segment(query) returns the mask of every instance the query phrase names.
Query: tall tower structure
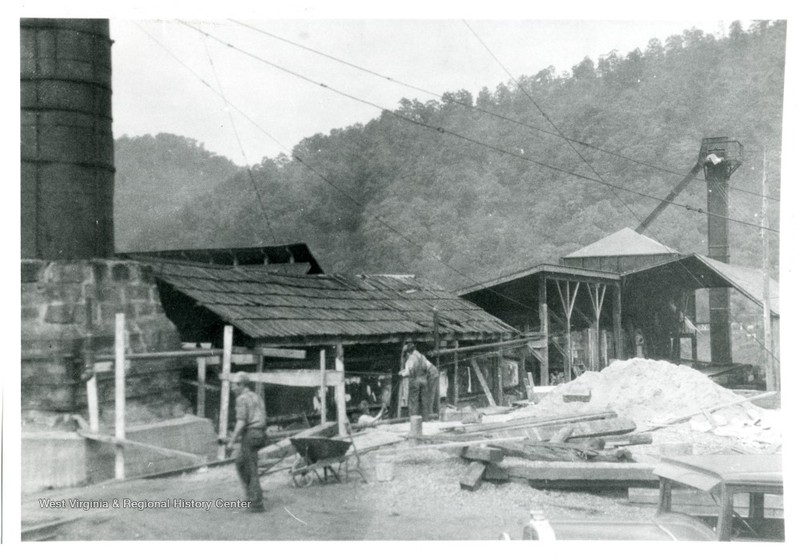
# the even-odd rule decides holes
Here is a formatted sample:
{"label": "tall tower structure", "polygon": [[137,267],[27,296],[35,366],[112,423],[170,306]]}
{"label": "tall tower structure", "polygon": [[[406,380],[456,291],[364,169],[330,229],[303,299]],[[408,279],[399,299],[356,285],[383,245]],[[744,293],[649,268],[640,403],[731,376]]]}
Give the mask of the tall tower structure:
{"label": "tall tower structure", "polygon": [[[723,136],[702,139],[700,155],[707,187],[708,237],[708,256],[724,263],[729,263],[730,257],[729,230],[729,178],[741,166],[743,151],[742,144]],[[711,358],[713,362],[728,363],[732,361],[730,318],[730,295],[727,287],[710,289],[709,299],[711,338]]]}
{"label": "tall tower structure", "polygon": [[21,253],[23,259],[70,260],[112,257],[114,253],[113,224],[113,200],[114,178],[111,103],[111,44],[108,19],[37,19],[20,20],[21,44],[20,54],[21,114]]}

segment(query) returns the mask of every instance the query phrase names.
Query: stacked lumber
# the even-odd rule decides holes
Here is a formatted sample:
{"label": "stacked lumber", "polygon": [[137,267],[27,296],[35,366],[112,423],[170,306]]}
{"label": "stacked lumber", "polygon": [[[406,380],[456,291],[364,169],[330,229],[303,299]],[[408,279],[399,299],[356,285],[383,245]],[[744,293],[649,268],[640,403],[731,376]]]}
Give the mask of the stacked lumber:
{"label": "stacked lumber", "polygon": [[[468,424],[446,430],[436,435],[422,436],[416,440],[424,447],[442,449],[471,463],[459,480],[462,489],[473,491],[478,489],[483,481],[502,482],[513,480],[522,480],[535,487],[552,488],[582,488],[587,489],[657,485],[658,480],[652,473],[653,465],[634,463],[628,445],[652,443],[652,435],[633,434],[637,425],[627,418],[619,417],[612,411],[597,413],[569,415],[554,417],[530,417],[489,424]],[[505,458],[512,458],[510,464]]]}

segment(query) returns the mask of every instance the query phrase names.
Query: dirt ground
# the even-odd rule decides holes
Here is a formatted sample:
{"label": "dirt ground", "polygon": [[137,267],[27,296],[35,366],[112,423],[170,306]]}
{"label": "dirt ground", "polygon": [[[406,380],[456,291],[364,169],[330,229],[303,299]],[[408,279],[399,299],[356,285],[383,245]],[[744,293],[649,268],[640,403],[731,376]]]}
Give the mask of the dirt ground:
{"label": "dirt ground", "polygon": [[[244,494],[231,464],[175,477],[121,482],[76,489],[54,491],[24,498],[22,514],[23,527],[63,519],[76,519],[57,530],[53,540],[218,540],[361,541],[394,540],[423,541],[446,540],[497,540],[505,531],[514,539],[519,539],[531,508],[543,509],[550,518],[646,519],[654,515],[654,508],[627,504],[625,491],[591,493],[538,490],[521,483],[493,484],[486,482],[475,492],[461,490],[458,480],[469,465],[461,459],[438,450],[427,449],[397,455],[393,465],[393,480],[379,483],[376,476],[376,460],[385,450],[376,450],[360,457],[368,482],[364,484],[358,475],[351,473],[347,482],[294,487],[289,472],[284,470],[261,476],[267,502],[267,513],[251,514],[241,510],[216,507],[217,500],[236,503]],[[110,502],[117,499],[121,507],[105,509],[42,509],[38,498],[58,500],[74,498]],[[210,505],[210,509],[169,509],[122,507],[125,497],[145,506],[145,501],[160,502],[176,498]]]}

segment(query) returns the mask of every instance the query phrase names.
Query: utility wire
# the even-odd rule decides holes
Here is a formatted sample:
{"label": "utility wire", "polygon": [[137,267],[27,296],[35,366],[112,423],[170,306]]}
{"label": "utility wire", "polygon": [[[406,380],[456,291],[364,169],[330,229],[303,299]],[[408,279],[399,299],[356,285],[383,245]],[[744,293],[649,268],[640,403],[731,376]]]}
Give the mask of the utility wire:
{"label": "utility wire", "polygon": [[[682,177],[686,175],[684,173],[630,157],[618,152],[608,150],[574,138],[569,138],[561,134],[537,127],[532,125],[454,98],[447,98],[443,95],[410,83],[399,80],[299,43],[237,20],[230,19],[231,22],[274,39],[329,59],[336,62],[410,89],[459,105],[470,110],[479,112],[543,134],[555,136],[577,145],[598,151],[643,166],[666,173]],[[773,201],[780,202],[779,198],[768,196],[748,190],[728,186],[732,190],[739,191],[757,197],[764,197]],[[701,179],[693,178],[694,181],[705,182]]]}
{"label": "utility wire", "polygon": [[[267,214],[261,194],[258,188],[254,177],[232,114],[230,110],[226,110],[228,117],[239,147],[242,156],[244,160],[248,176],[253,190],[256,196],[261,213],[273,242],[277,245],[277,240],[269,218]],[[226,103],[226,108],[230,108],[230,103],[226,96],[207,45],[206,39],[204,36],[202,39],[204,49],[206,54],[220,94]]]}
{"label": "utility wire", "polygon": [[[366,204],[345,190],[337,186],[309,163],[296,155],[292,157],[328,185],[360,207],[365,208]],[[389,223],[377,216],[366,214],[368,218],[373,219],[411,245],[422,251],[424,247],[401,232]],[[216,94],[221,96],[211,85],[171,52],[168,48],[146,31],[139,27],[202,83]],[[445,267],[474,283],[478,282],[475,278],[444,261],[437,254],[425,254],[432,258]],[[280,147],[288,152],[292,151],[281,142],[265,130],[236,106],[231,104],[232,108],[243,115],[260,130],[264,133]],[[498,296],[527,310],[535,310],[534,308],[520,301],[496,291],[488,289]]]}
{"label": "utility wire", "polygon": [[516,158],[561,173],[567,174],[577,178],[600,184],[622,191],[630,192],[639,196],[662,202],[696,212],[715,216],[755,228],[768,230],[779,234],[778,230],[752,223],[718,215],[709,212],[704,209],[666,200],[657,196],[610,183],[601,179],[595,178],[554,166],[499,147],[488,144],[438,126],[431,125],[397,113],[377,104],[345,92],[321,82],[317,82],[306,76],[238,47],[187,23],[181,22],[188,27],[234,50],[257,60],[262,63],[337,94],[363,104],[379,109],[384,113],[405,121],[436,132],[449,135],[496,152]]}
{"label": "utility wire", "polygon": [[[140,27],[140,29],[152,39],[202,83],[216,94],[221,96],[217,91],[200,76],[176,56],[164,45],[149,33]],[[326,183],[349,198],[352,202],[363,207],[364,205],[358,200],[354,198],[348,193],[339,189],[332,182],[322,175],[308,163],[296,156],[295,159],[319,177]],[[249,121],[255,125],[258,129],[283,149],[289,151],[283,144],[237,107],[231,104],[230,106],[245,117]],[[422,247],[398,231],[393,227],[376,216],[370,216],[381,224],[385,226],[404,240],[414,246]],[[435,259],[442,265],[454,271],[465,278],[477,283],[474,279],[457,269],[443,261],[439,257],[434,254],[429,255]],[[508,300],[522,307],[530,310],[534,310],[534,308],[494,290],[490,287],[488,290],[503,298]]]}
{"label": "utility wire", "polygon": [[[588,167],[600,178],[602,178],[592,166],[569,141],[563,135],[559,129],[535,100],[522,86],[513,76],[506,66],[502,62],[492,51],[470,25],[466,21],[462,20],[464,24],[487,51],[490,55],[507,74],[510,78],[532,103],[547,121],[562,137],[579,156]],[[738,212],[737,208],[730,203],[729,195],[726,188],[722,191],[726,206],[730,209],[732,208],[734,213]],[[693,279],[702,287],[702,283],[680,259],[679,263],[689,275]],[[617,199],[638,218],[634,212],[617,196]],[[762,348],[774,358],[777,359],[762,343]],[[732,320],[742,326],[737,320]],[[761,344],[758,340],[756,341]]]}
{"label": "utility wire", "polygon": [[[563,133],[536,101],[513,75],[475,31],[465,20],[461,20],[464,24],[489,54],[507,74],[512,81],[516,84],[518,88],[528,99],[556,132],[560,138],[562,138],[592,172],[596,177],[604,182],[603,178],[598,172]],[[636,220],[636,224],[640,223],[642,220],[627,203],[626,204],[612,187],[610,190],[619,203],[621,203],[633,216]]]}

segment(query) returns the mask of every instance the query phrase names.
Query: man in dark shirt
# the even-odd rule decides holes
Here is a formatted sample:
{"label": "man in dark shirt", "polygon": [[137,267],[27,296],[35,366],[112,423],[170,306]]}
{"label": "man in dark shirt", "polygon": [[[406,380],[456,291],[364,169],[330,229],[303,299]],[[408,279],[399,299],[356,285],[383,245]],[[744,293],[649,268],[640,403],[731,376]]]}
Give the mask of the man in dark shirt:
{"label": "man in dark shirt", "polygon": [[258,395],[249,389],[249,379],[246,372],[236,372],[231,379],[231,388],[236,398],[236,422],[233,433],[228,441],[227,445],[230,450],[235,442],[241,435],[241,443],[240,452],[236,459],[237,472],[244,487],[249,504],[249,511],[256,513],[265,511],[262,492],[258,470],[258,450],[266,445],[266,416],[264,403]]}

